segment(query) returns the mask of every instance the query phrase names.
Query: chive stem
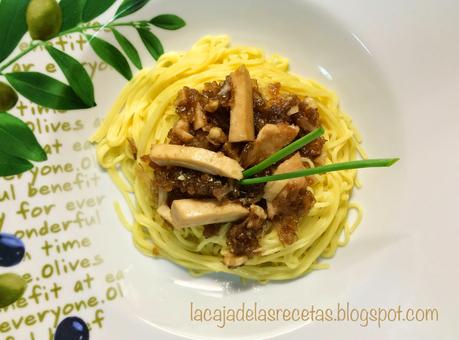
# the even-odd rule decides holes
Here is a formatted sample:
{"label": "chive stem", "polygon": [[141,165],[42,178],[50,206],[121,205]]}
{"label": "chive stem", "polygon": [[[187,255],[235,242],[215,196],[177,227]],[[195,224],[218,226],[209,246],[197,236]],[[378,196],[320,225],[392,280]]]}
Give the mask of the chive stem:
{"label": "chive stem", "polygon": [[253,176],[253,175],[262,171],[298,150],[307,144],[311,142],[319,137],[324,134],[324,130],[322,126],[290,144],[281,149],[270,156],[261,162],[254,166],[242,172],[245,178]]}
{"label": "chive stem", "polygon": [[338,163],[321,166],[313,168],[309,168],[288,173],[277,174],[269,176],[254,178],[242,179],[240,182],[241,185],[251,185],[269,182],[273,181],[289,179],[313,175],[316,174],[321,174],[329,172],[344,170],[373,167],[389,167],[395,163],[400,159],[398,158],[394,158],[390,159],[376,159],[360,160]]}

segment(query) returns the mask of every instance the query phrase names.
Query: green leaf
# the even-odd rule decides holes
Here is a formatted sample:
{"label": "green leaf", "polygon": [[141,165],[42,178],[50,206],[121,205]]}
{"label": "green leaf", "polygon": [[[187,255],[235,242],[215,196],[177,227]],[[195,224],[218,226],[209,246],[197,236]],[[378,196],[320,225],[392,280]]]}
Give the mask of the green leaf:
{"label": "green leaf", "polygon": [[71,87],[59,81],[41,73],[33,72],[13,72],[5,75],[8,81],[15,89],[18,92],[26,98],[35,103],[45,107],[61,110],[68,110],[88,108],[88,106],[79,98]]}
{"label": "green leaf", "polygon": [[137,51],[133,44],[123,35],[120,32],[113,28],[112,31],[116,39],[121,47],[125,53],[129,58],[134,65],[139,69],[142,69],[142,65],[141,60]]}
{"label": "green leaf", "polygon": [[164,50],[160,40],[148,29],[142,28],[138,28],[137,30],[144,44],[149,52],[153,57],[156,60],[158,60],[160,56],[164,53]]}
{"label": "green leaf", "polygon": [[95,53],[104,61],[110,65],[128,80],[132,79],[132,72],[130,68],[129,63],[119,50],[114,46],[106,41],[101,39],[94,36],[87,36],[87,40],[88,40]]}
{"label": "green leaf", "polygon": [[43,161],[47,160],[47,155],[36,139],[31,129],[21,120],[7,113],[0,113],[0,151],[11,156],[36,161]]}
{"label": "green leaf", "polygon": [[115,15],[115,18],[119,18],[127,16],[134,13],[144,7],[149,1],[150,0],[124,0],[118,9]]}
{"label": "green leaf", "polygon": [[83,22],[87,22],[99,16],[109,9],[115,2],[117,0],[87,0],[86,4],[83,11]]}
{"label": "green leaf", "polygon": [[78,24],[82,22],[83,9],[85,5],[87,0],[61,0],[59,3],[62,13],[62,24],[61,31],[67,30],[77,26]]}
{"label": "green leaf", "polygon": [[176,30],[181,28],[185,26],[186,22],[181,18],[173,14],[163,14],[157,16],[150,20],[150,23],[160,28],[166,29],[169,30]]}
{"label": "green leaf", "polygon": [[47,46],[46,49],[53,59],[54,59],[61,69],[70,86],[82,101],[89,107],[95,106],[94,91],[94,87],[91,79],[89,75],[82,65],[77,60],[65,53],[51,46]]}
{"label": "green leaf", "polygon": [[27,27],[25,15],[29,0],[0,0],[0,62],[6,59],[17,46],[24,35],[27,31]]}
{"label": "green leaf", "polygon": [[33,164],[26,160],[9,155],[0,151],[0,176],[9,176],[17,174],[22,173],[33,168]]}

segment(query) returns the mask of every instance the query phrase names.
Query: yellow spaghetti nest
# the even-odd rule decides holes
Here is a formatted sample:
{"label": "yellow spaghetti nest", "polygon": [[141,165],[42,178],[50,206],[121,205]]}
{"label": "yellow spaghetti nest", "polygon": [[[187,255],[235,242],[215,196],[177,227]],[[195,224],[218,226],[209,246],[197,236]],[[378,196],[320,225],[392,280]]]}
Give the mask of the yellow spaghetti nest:
{"label": "yellow spaghetti nest", "polygon": [[[356,171],[352,170],[328,173],[317,177],[317,181],[311,189],[317,201],[308,215],[300,222],[297,241],[287,247],[281,243],[275,229],[266,234],[260,242],[261,250],[260,254],[249,259],[243,266],[230,269],[223,264],[222,257],[228,250],[225,237],[228,226],[222,227],[219,233],[209,238],[203,237],[203,226],[179,230],[170,228],[155,210],[156,198],[151,185],[153,170],[140,160],[140,156],[148,154],[152,143],[167,143],[167,134],[178,118],[174,106],[177,93],[185,86],[201,90],[206,82],[222,80],[242,64],[246,65],[252,77],[262,86],[279,81],[283,90],[302,96],[312,97],[318,105],[322,125],[326,131],[324,136],[328,140],[323,148],[325,163],[334,163],[352,160],[358,155],[365,156],[359,145],[360,138],[349,117],[341,111],[336,95],[315,81],[303,79],[288,72],[288,59],[275,55],[266,57],[261,50],[253,47],[231,47],[228,36],[208,36],[201,39],[188,52],[168,53],[162,56],[155,67],[142,70],[127,84],[98,130],[92,138],[97,145],[97,156],[100,163],[108,172],[126,199],[134,219],[132,223],[127,221],[117,203],[115,207],[124,225],[131,231],[136,246],[146,255],[164,257],[187,268],[194,274],[202,274],[210,272],[227,272],[246,278],[263,281],[292,279],[313,270],[327,267],[317,260],[321,257],[327,258],[334,255],[338,247],[347,244],[350,235],[361,220],[361,208],[348,201],[356,181]],[[355,209],[358,213],[351,226],[347,221],[350,209]]]}

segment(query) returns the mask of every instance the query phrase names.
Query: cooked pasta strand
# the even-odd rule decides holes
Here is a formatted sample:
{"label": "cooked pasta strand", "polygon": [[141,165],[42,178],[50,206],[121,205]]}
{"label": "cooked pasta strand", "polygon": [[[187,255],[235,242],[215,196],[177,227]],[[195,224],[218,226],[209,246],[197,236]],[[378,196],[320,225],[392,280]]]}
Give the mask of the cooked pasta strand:
{"label": "cooked pasta strand", "polygon": [[[332,92],[315,81],[307,80],[288,72],[289,66],[288,59],[275,55],[266,58],[262,50],[251,47],[231,47],[228,36],[206,36],[198,41],[188,52],[169,53],[162,56],[155,67],[142,70],[124,88],[92,139],[97,145],[97,155],[100,165],[105,168],[128,202],[134,221],[133,225],[122,215],[120,207],[115,206],[123,222],[132,233],[135,244],[142,253],[152,256],[161,256],[185,267],[194,275],[200,275],[210,272],[226,272],[262,282],[296,278],[316,269],[328,268],[327,264],[319,262],[320,258],[327,258],[334,255],[338,247],[346,245],[350,236],[362,219],[362,210],[360,206],[349,202],[354,185],[360,185],[356,180],[356,169],[320,175],[312,188],[317,202],[308,215],[300,222],[297,241],[287,247],[281,243],[275,230],[271,230],[261,239],[259,255],[252,257],[242,267],[228,268],[222,263],[222,255],[228,252],[225,235],[228,226],[223,227],[218,234],[208,238],[203,237],[203,226],[174,231],[155,211],[156,197],[151,191],[152,169],[142,164],[141,156],[148,154],[152,143],[167,143],[167,134],[178,118],[174,109],[174,102],[178,92],[183,86],[199,89],[207,82],[222,80],[243,63],[262,87],[274,82],[280,82],[283,90],[313,98],[318,105],[322,125],[325,129],[324,164],[348,161],[366,156],[360,145],[361,137],[352,124],[351,118],[341,111],[337,96]],[[349,209],[357,209],[357,218],[351,226],[347,221]],[[137,151],[137,160],[134,160],[129,143],[133,143]]]}

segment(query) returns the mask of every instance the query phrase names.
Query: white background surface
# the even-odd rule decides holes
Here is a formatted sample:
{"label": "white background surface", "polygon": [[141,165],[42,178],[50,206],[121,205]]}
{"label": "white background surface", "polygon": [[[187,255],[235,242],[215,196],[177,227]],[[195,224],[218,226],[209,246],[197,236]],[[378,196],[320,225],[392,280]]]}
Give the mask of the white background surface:
{"label": "white background surface", "polygon": [[[314,335],[316,339],[327,339],[334,335],[346,339],[456,339],[459,335],[459,326],[457,322],[459,299],[457,292],[459,280],[459,268],[456,264],[458,232],[457,211],[459,180],[457,151],[459,147],[459,120],[458,116],[459,96],[459,43],[459,3],[455,1],[368,1],[352,0],[346,1],[315,1],[342,21],[347,28],[358,35],[371,51],[374,60],[380,68],[395,97],[401,115],[406,153],[400,165],[407,174],[404,192],[397,191],[380,198],[380,208],[384,209],[385,201],[395,196],[404,196],[401,219],[387,229],[397,228],[407,237],[409,246],[405,248],[400,244],[384,249],[383,256],[395,260],[383,266],[373,263],[353,274],[359,277],[366,277],[374,264],[379,267],[381,283],[375,287],[367,286],[361,294],[349,296],[353,303],[364,305],[383,305],[389,301],[396,304],[403,301],[418,306],[427,305],[438,306],[440,310],[440,320],[439,324],[387,324],[382,328],[362,329],[355,325],[347,326],[340,324],[318,328],[310,333],[305,328],[293,333],[300,339],[303,334]],[[406,262],[405,258],[410,252],[412,262]],[[390,134],[390,122],[385,128]]]}

